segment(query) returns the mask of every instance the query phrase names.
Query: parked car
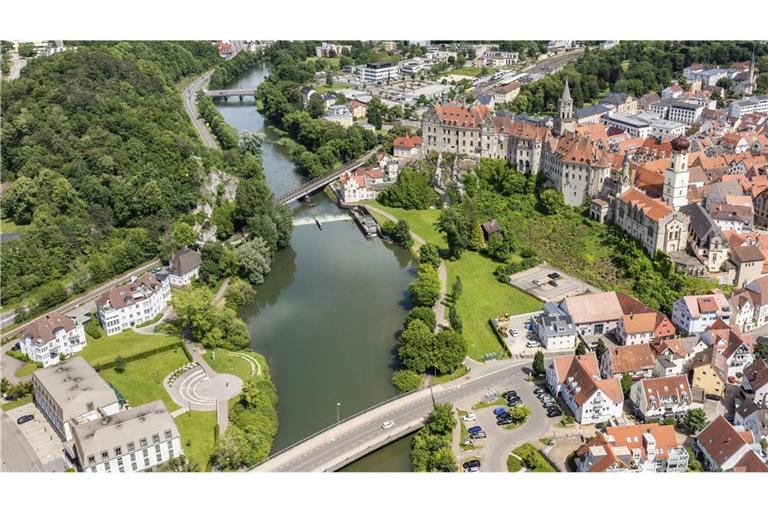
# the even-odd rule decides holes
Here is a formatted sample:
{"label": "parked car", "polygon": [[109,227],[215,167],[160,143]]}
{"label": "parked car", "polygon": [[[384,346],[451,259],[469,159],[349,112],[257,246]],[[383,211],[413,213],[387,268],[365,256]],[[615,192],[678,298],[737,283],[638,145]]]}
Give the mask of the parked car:
{"label": "parked car", "polygon": [[382,429],[388,429],[394,426],[394,421],[390,420],[386,420],[381,426]]}
{"label": "parked car", "polygon": [[505,392],[501,395],[506,399],[508,400],[512,397],[518,396],[518,394],[517,392],[513,390],[510,390]]}
{"label": "parked car", "polygon": [[475,414],[473,413],[469,413],[465,415],[464,415],[462,419],[466,422],[474,421],[477,419]]}
{"label": "parked car", "polygon": [[519,335],[519,331],[516,329],[511,329],[510,332],[511,336],[517,336]]}
{"label": "parked car", "polygon": [[497,420],[496,424],[500,426],[508,425],[513,423],[513,421],[511,417],[507,417],[505,418],[501,418]]}
{"label": "parked car", "polygon": [[480,431],[469,435],[473,439],[483,439],[487,438],[487,435],[485,431]]}
{"label": "parked car", "polygon": [[507,413],[507,409],[503,407],[498,407],[493,410],[493,414],[497,416]]}
{"label": "parked car", "polygon": [[507,400],[507,405],[510,407],[520,405],[524,402],[518,397],[511,397],[511,398]]}
{"label": "parked car", "polygon": [[482,427],[480,426],[474,426],[467,429],[469,434],[474,434],[482,431]]}
{"label": "parked car", "polygon": [[23,415],[17,419],[17,424],[19,424],[20,425],[33,420],[34,419],[34,415],[30,414],[26,415]]}
{"label": "parked car", "polygon": [[545,388],[541,387],[537,387],[533,392],[537,397],[545,393],[547,393],[547,391]]}
{"label": "parked car", "polygon": [[531,339],[526,342],[526,348],[535,348],[540,347],[540,343],[537,341],[533,339]]}
{"label": "parked car", "polygon": [[558,417],[562,416],[562,412],[558,409],[548,409],[546,415],[547,413],[547,417],[553,418],[554,417]]}
{"label": "parked car", "polygon": [[474,468],[478,468],[482,466],[480,460],[475,459],[463,463],[462,465],[464,469]]}

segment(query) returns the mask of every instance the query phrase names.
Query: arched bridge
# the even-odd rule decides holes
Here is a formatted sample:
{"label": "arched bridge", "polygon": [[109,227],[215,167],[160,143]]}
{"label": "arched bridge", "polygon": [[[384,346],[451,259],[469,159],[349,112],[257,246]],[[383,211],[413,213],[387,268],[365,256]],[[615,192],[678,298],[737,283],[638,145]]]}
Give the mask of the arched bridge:
{"label": "arched bridge", "polygon": [[[493,365],[477,368],[466,377],[444,384],[402,395],[363,411],[274,454],[264,462],[250,470],[261,472],[324,472],[337,470],[367,454],[400,438],[422,427],[434,406],[434,402],[452,402],[477,396],[479,400],[488,389],[509,385],[512,381],[522,382],[522,368],[527,362],[506,360]],[[388,429],[382,429],[384,421],[393,421],[394,425]]]}
{"label": "arched bridge", "polygon": [[275,199],[275,202],[281,204],[287,204],[310,194],[324,187],[340,177],[344,173],[353,171],[358,168],[364,165],[369,158],[376,153],[378,147],[367,153],[362,157],[348,164],[337,170],[309,181],[292,190],[285,193]]}
{"label": "arched bridge", "polygon": [[207,96],[213,98],[222,98],[239,97],[241,100],[245,97],[255,97],[256,90],[251,89],[228,89],[224,90],[207,90],[206,93]]}

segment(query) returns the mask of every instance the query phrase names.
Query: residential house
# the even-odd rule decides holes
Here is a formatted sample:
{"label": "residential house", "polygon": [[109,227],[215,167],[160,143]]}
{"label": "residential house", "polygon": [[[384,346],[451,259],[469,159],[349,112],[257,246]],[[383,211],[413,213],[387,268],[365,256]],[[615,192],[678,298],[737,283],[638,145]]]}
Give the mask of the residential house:
{"label": "residential house", "polygon": [[605,182],[611,175],[611,168],[612,162],[607,152],[600,148],[600,142],[587,135],[581,135],[574,132],[568,132],[558,139],[551,138],[545,148],[542,164],[542,170],[547,178],[551,181],[555,189],[562,193],[566,204],[574,206],[582,204],[590,198],[598,196],[603,188]]}
{"label": "residential house", "polygon": [[383,185],[387,180],[387,175],[379,168],[359,168],[354,171],[343,174],[339,179],[340,187],[340,194],[342,203],[347,204],[357,203],[362,201],[375,199],[378,193],[378,189],[377,185]]}
{"label": "residential house", "polygon": [[713,364],[724,376],[730,382],[736,382],[744,373],[745,368],[752,364],[754,357],[752,353],[753,340],[748,336],[741,334],[722,322],[717,321],[700,335],[701,340],[717,354],[712,356]]}
{"label": "residential house", "polygon": [[124,410],[113,415],[74,425],[74,456],[81,471],[97,473],[109,473],[113,472],[128,473],[147,470],[183,454],[179,430],[174,420],[169,413],[163,401],[159,400],[140,406]]}
{"label": "residential house", "polygon": [[83,326],[58,312],[53,311],[38,318],[23,328],[18,341],[21,352],[34,362],[39,363],[46,367],[59,362],[61,358],[65,358],[82,350],[86,344],[86,338]]}
{"label": "residential house", "polygon": [[692,408],[698,407],[693,401],[693,396],[686,374],[674,376],[642,379],[632,385],[629,396],[638,417],[645,421],[670,417],[679,418]]}
{"label": "residential house", "polygon": [[599,293],[591,293],[567,297],[560,302],[559,307],[562,311],[570,315],[580,335],[597,335],[612,332],[617,328],[619,322],[624,315],[652,312],[652,309],[633,298],[624,294],[615,292],[603,292]]}
{"label": "residential house", "polygon": [[751,432],[758,443],[768,438],[768,408],[755,404],[753,400],[749,398],[740,401],[737,397],[734,409],[734,425],[740,425]]}
{"label": "residential house", "polygon": [[520,84],[514,81],[510,83],[497,88],[493,92],[493,96],[495,103],[508,103],[512,101],[516,98],[520,91]]}
{"label": "residential house", "polygon": [[605,433],[599,432],[576,452],[575,462],[579,472],[686,472],[689,460],[688,452],[677,441],[674,427],[670,425],[646,424],[648,425],[632,425],[608,427]]}
{"label": "residential house", "polygon": [[752,282],[759,278],[763,271],[764,262],[766,258],[759,246],[750,244],[747,244],[730,248],[731,258],[728,263],[735,269],[735,275],[733,279],[734,285],[738,288],[744,287],[747,283]]}
{"label": "residential house", "polygon": [[394,156],[400,158],[413,158],[418,157],[421,152],[423,138],[420,136],[411,136],[407,135],[405,136],[400,136],[395,138],[392,143]]}
{"label": "residential house", "polygon": [[580,356],[561,356],[553,358],[547,367],[546,377],[547,385],[554,395],[560,397],[573,414],[577,422],[581,424],[590,424],[608,421],[613,418],[618,418],[622,416],[624,398],[619,380],[613,378],[607,379],[600,379],[597,360],[594,352]]}
{"label": "residential house", "polygon": [[652,376],[655,364],[655,357],[650,345],[644,344],[642,345],[637,345],[613,347],[607,349],[602,356],[600,360],[600,364],[601,374],[606,378],[621,378],[624,374],[628,374],[634,381],[643,378],[648,378]]}
{"label": "residential house", "polygon": [[663,340],[651,343],[651,348],[655,355],[655,362],[653,375],[657,377],[664,377],[676,375],[680,375],[686,373],[691,363],[697,355],[707,349],[707,345],[697,336],[688,336],[688,337]]}
{"label": "residential house", "polygon": [[764,359],[757,358],[751,364],[744,368],[741,386],[743,393],[756,404],[757,407],[765,409],[768,408],[768,362]]}
{"label": "residential house", "polygon": [[53,366],[35,371],[32,375],[32,381],[35,403],[61,439],[68,442],[71,438],[76,425],[119,412],[122,408],[115,391],[82,357],[75,357]]}
{"label": "residential house", "polygon": [[672,322],[678,330],[688,334],[695,334],[703,332],[717,320],[719,319],[728,325],[732,315],[732,309],[726,297],[721,293],[693,296],[684,296],[673,303],[672,314]]}
{"label": "residential house", "polygon": [[202,262],[200,253],[191,249],[185,247],[171,256],[169,263],[169,269],[168,274],[171,286],[182,287],[189,284],[199,276],[199,269]]}
{"label": "residential house", "polygon": [[674,326],[664,314],[657,311],[647,311],[649,312],[631,313],[622,316],[619,321],[616,331],[616,340],[622,345],[628,345],[647,344],[659,339],[672,338],[676,333]]}
{"label": "residential house", "polygon": [[758,450],[759,446],[751,431],[746,430],[743,426],[732,426],[723,416],[719,416],[706,427],[697,435],[694,444],[694,452],[700,455],[704,460],[706,468],[712,471],[768,472],[768,467],[756,454],[754,450]]}
{"label": "residential house", "polygon": [[169,276],[162,274],[154,275],[148,272],[137,278],[133,275],[130,283],[115,287],[101,295],[96,301],[98,317],[106,335],[113,335],[152,319],[159,314],[166,308],[171,296],[170,281]]}
{"label": "residential house", "polygon": [[352,115],[354,119],[358,119],[366,117],[367,113],[367,105],[360,101],[354,99],[347,102],[346,105],[347,108]]}
{"label": "residential house", "polygon": [[541,315],[536,315],[531,317],[531,327],[546,350],[554,351],[559,350],[571,350],[575,349],[578,330],[570,315],[553,302],[546,302],[543,307],[543,311]]}
{"label": "residential house", "polygon": [[617,113],[624,114],[635,114],[637,111],[638,103],[638,99],[627,93],[612,93],[598,101],[599,103],[613,108]]}
{"label": "residential house", "polygon": [[353,116],[346,105],[335,105],[335,104],[328,107],[328,115],[324,116],[323,119],[340,125],[346,128],[353,126],[354,122]]}

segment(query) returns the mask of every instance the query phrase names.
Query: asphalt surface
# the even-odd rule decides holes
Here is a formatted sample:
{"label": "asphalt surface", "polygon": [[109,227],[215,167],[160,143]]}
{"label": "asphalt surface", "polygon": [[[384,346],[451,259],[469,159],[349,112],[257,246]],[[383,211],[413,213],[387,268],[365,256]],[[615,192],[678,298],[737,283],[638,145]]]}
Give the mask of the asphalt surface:
{"label": "asphalt surface", "polygon": [[206,86],[213,71],[209,71],[196,79],[183,90],[182,97],[185,110],[197,132],[206,147],[216,149],[220,148],[214,136],[210,132],[204,120],[200,118],[196,103],[196,98],[197,92]]}
{"label": "asphalt surface", "polygon": [[[387,403],[362,415],[344,422],[256,467],[254,471],[291,472],[301,472],[333,470],[355,460],[373,444],[384,445],[418,428],[433,409],[433,401],[429,388]],[[439,403],[460,401],[475,396],[479,398],[490,388],[506,387],[519,384],[525,362],[507,360],[479,369],[468,376],[433,388],[434,400]],[[383,430],[381,426],[385,421],[392,421],[396,424],[390,430]]]}
{"label": "asphalt surface", "polygon": [[[523,69],[523,72],[530,74],[544,72],[547,74],[552,74],[545,71],[544,69],[550,67],[556,69],[576,59],[583,54],[583,50],[579,51],[574,50],[567,53],[562,54],[547,58]],[[484,94],[499,85],[502,80],[496,80],[487,83],[477,89],[476,93],[477,95]]]}
{"label": "asphalt surface", "polygon": [[33,448],[29,442],[21,432],[15,423],[4,411],[0,411],[0,472],[37,472],[44,471],[44,467],[39,459],[36,455]]}

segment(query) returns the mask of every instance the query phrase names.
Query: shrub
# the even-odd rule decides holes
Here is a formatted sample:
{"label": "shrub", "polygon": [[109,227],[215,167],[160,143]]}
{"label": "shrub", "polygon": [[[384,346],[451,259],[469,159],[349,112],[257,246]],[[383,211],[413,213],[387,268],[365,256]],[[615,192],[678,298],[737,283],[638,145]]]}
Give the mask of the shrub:
{"label": "shrub", "polygon": [[91,319],[85,323],[84,328],[85,332],[93,339],[98,339],[102,337],[102,331],[99,325],[97,320],[92,316]]}
{"label": "shrub", "polygon": [[423,375],[411,370],[398,370],[393,375],[390,382],[395,386],[400,393],[406,393],[420,389],[423,378]]}

